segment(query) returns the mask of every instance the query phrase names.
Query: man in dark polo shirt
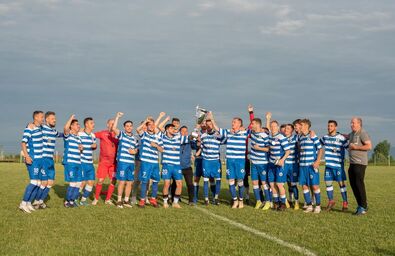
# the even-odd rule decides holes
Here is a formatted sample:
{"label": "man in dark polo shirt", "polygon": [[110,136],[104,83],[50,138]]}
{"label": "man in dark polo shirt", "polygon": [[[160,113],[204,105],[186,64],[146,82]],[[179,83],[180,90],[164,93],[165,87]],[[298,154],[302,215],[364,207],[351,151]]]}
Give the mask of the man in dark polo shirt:
{"label": "man in dark polo shirt", "polygon": [[349,150],[350,166],[348,170],[350,184],[352,189],[358,205],[355,215],[362,215],[366,214],[367,210],[367,200],[365,187],[364,180],[366,168],[368,164],[368,151],[372,149],[372,144],[369,136],[366,131],[362,127],[362,119],[359,117],[353,117],[351,121],[351,132],[349,135]]}

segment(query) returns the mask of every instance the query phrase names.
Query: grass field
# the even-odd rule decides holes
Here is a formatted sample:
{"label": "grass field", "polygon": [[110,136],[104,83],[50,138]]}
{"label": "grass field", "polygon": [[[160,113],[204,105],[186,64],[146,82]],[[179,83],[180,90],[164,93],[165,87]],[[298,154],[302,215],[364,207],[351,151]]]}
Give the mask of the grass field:
{"label": "grass field", "polygon": [[[318,215],[289,210],[285,212],[262,211],[249,207],[242,209],[230,209],[226,201],[230,200],[227,185],[224,181],[221,196],[223,203],[219,206],[204,207],[201,203],[197,208],[182,204],[183,209],[145,208],[119,209],[102,203],[97,206],[80,207],[76,209],[65,209],[62,205],[65,189],[63,181],[63,167],[57,166],[57,185],[50,191],[49,209],[42,210],[29,214],[22,214],[17,208],[28,180],[24,164],[0,164],[0,196],[1,200],[0,217],[0,255],[69,255],[73,254],[86,255],[109,255],[191,255],[282,255],[299,254],[294,248],[305,248],[307,253],[319,255],[395,255],[395,181],[395,167],[368,167],[366,181],[369,205],[369,211],[366,216],[356,217],[350,213],[357,207],[349,187],[350,212],[344,213],[340,211],[324,212]],[[323,205],[327,204],[324,186],[322,188]],[[341,193],[335,187],[335,196],[338,201]],[[263,237],[255,232],[264,233]],[[341,208],[339,201],[336,208]]]}

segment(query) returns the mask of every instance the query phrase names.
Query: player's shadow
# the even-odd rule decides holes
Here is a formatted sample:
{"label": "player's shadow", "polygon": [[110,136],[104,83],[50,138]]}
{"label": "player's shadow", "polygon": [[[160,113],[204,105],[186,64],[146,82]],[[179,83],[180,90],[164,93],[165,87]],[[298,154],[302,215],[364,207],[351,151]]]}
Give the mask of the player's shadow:
{"label": "player's shadow", "polygon": [[55,184],[53,187],[53,189],[56,195],[60,198],[65,198],[67,186],[69,185],[61,185]]}
{"label": "player's shadow", "polygon": [[384,255],[395,256],[395,250],[393,251],[392,251],[385,249],[379,248],[375,248],[375,252],[379,255]]}

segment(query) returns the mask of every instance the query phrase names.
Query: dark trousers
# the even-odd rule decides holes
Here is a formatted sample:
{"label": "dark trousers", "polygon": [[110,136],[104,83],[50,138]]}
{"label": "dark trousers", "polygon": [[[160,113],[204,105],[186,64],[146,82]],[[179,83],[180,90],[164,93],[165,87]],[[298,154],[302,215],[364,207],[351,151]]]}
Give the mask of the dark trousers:
{"label": "dark trousers", "polygon": [[348,171],[349,179],[350,184],[354,195],[358,204],[358,206],[360,206],[366,209],[367,207],[367,200],[365,187],[364,180],[366,168],[367,167],[366,165],[354,164],[350,164]]}
{"label": "dark trousers", "polygon": [[[191,167],[187,167],[189,168],[182,169],[182,173],[184,177],[186,184],[188,194],[189,202],[193,202],[194,191],[193,182],[193,171]],[[174,198],[176,187],[176,183],[174,179],[171,186],[171,193],[173,197]]]}

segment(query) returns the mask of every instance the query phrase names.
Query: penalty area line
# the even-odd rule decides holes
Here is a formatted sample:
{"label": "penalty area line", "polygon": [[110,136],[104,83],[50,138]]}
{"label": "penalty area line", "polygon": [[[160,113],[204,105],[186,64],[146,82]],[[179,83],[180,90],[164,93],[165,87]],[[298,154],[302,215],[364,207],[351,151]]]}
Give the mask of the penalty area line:
{"label": "penalty area line", "polygon": [[200,207],[196,207],[196,209],[216,219],[220,220],[240,229],[261,237],[267,240],[273,241],[274,242],[284,247],[290,248],[291,249],[304,255],[312,256],[316,256],[317,255],[313,252],[303,247],[287,242],[276,237],[270,235],[266,233],[253,228],[247,226],[243,224],[229,219],[220,215],[215,214],[205,209]]}

